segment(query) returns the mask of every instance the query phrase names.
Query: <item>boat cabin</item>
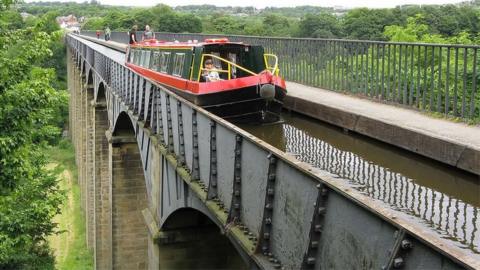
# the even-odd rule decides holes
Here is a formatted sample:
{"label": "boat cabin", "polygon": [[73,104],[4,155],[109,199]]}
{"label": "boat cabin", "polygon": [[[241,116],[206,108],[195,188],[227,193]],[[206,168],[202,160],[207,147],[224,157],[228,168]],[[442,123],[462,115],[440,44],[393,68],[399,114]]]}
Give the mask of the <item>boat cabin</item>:
{"label": "boat cabin", "polygon": [[[219,75],[222,80],[227,80],[255,75],[267,69],[271,70],[273,74],[278,72],[276,65],[276,56],[268,54],[264,54],[263,46],[249,45],[241,43],[230,42],[226,39],[208,39],[204,42],[198,43],[190,42],[186,43],[170,42],[165,42],[154,40],[150,40],[131,45],[127,53],[127,62],[131,64],[163,74],[180,78],[191,81],[206,82],[206,79],[202,75],[205,68],[204,65],[205,60],[212,59],[215,70]],[[270,65],[269,61],[274,63]]]}

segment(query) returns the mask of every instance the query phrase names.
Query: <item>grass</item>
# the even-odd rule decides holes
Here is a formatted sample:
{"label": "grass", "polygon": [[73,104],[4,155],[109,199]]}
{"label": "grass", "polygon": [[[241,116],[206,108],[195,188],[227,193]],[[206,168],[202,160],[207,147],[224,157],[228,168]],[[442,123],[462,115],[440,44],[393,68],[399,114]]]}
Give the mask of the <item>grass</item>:
{"label": "grass", "polygon": [[54,252],[56,260],[56,269],[64,270],[80,270],[93,269],[93,254],[87,249],[86,242],[85,217],[81,209],[80,192],[77,180],[77,171],[75,161],[74,149],[70,142],[66,141],[61,141],[58,146],[47,149],[46,152],[49,158],[50,162],[49,166],[53,171],[59,177],[61,188],[66,191],[67,198],[62,206],[62,212],[54,218],[54,222],[58,223],[59,234],[54,235],[49,238],[49,242]]}

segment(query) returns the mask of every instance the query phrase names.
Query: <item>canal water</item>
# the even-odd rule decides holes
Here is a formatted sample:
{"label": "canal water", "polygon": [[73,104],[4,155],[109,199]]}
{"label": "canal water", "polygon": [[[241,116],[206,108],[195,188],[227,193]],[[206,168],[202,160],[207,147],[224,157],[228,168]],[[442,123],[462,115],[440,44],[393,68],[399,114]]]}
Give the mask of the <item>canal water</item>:
{"label": "canal water", "polygon": [[439,232],[443,237],[455,240],[463,247],[480,254],[480,180],[478,176],[457,169],[432,160],[352,132],[347,133],[341,129],[298,114],[288,114],[283,114],[284,123],[260,126],[240,125],[244,129],[297,159],[329,172],[354,184],[360,191],[369,196],[387,203],[393,208],[417,217],[426,224]]}

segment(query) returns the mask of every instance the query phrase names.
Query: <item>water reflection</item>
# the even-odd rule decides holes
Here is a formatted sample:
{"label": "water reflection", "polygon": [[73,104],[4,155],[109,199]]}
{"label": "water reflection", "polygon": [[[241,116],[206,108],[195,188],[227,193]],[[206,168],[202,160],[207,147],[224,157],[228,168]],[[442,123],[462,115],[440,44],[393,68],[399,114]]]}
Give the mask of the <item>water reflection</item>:
{"label": "water reflection", "polygon": [[243,126],[246,130],[286,152],[296,156],[299,160],[306,162],[359,185],[358,189],[369,196],[383,201],[398,209],[423,219],[426,223],[439,231],[447,237],[455,239],[476,253],[480,253],[480,185],[477,176],[457,170],[393,147],[353,134],[345,134],[340,130],[327,125],[317,123],[303,117],[286,115],[284,124],[259,127]]}

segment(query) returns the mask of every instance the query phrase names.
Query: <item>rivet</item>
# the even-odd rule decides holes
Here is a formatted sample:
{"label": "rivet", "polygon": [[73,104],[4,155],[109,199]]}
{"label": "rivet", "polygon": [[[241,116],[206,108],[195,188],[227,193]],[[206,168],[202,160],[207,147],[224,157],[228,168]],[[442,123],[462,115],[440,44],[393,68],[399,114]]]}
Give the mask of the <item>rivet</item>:
{"label": "rivet", "polygon": [[312,241],[310,245],[312,249],[313,248],[317,248],[318,246],[318,241]]}
{"label": "rivet", "polygon": [[308,257],[307,259],[307,263],[308,265],[312,265],[315,264],[316,259],[313,257]]}
{"label": "rivet", "polygon": [[273,223],[272,222],[271,218],[266,218],[265,220],[265,224],[269,225],[269,224]]}
{"label": "rivet", "polygon": [[265,208],[268,209],[272,209],[272,205],[269,203],[267,204],[266,204]]}
{"label": "rivet", "polygon": [[322,230],[322,225],[315,225],[314,231],[317,232],[321,232]]}
{"label": "rivet", "polygon": [[267,191],[267,194],[271,196],[274,195],[274,189],[273,188],[269,188]]}
{"label": "rivet", "polygon": [[326,212],[326,208],[324,207],[319,207],[318,210],[318,214],[320,214],[320,215],[325,213]]}
{"label": "rivet", "polygon": [[404,249],[411,249],[413,246],[411,242],[409,240],[405,239],[403,241],[402,239],[401,246]]}
{"label": "rivet", "polygon": [[269,258],[269,261],[273,263],[274,261],[274,259],[273,258]]}
{"label": "rivet", "polygon": [[398,257],[394,259],[393,266],[395,268],[400,268],[404,265],[404,261],[403,258],[399,257]]}
{"label": "rivet", "polygon": [[275,174],[270,174],[268,177],[269,180],[275,180]]}
{"label": "rivet", "polygon": [[270,238],[270,234],[268,233],[264,233],[263,237],[265,238],[263,239],[269,239]]}
{"label": "rivet", "polygon": [[276,269],[280,269],[281,267],[281,265],[279,264],[275,264],[274,267]]}
{"label": "rivet", "polygon": [[238,204],[234,204],[234,208],[237,209],[241,208],[240,207],[240,205]]}
{"label": "rivet", "polygon": [[240,196],[240,191],[238,190],[237,189],[234,193],[234,194],[236,197]]}

